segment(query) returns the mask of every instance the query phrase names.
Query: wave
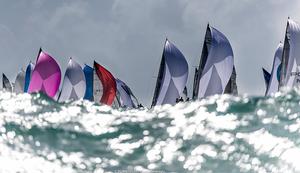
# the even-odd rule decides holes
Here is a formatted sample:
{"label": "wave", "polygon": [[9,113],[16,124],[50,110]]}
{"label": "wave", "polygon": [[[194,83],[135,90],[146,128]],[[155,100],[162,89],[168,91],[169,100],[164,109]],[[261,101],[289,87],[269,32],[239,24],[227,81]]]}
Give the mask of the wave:
{"label": "wave", "polygon": [[72,102],[60,103],[56,102],[42,94],[16,94],[0,91],[0,172],[108,172],[125,171],[148,172],[154,171],[161,172],[300,172],[300,162],[297,158],[300,154],[300,105],[300,89],[281,91],[270,97],[217,95],[199,101],[182,103],[173,106],[169,105],[159,106],[152,109],[117,109],[83,100]]}

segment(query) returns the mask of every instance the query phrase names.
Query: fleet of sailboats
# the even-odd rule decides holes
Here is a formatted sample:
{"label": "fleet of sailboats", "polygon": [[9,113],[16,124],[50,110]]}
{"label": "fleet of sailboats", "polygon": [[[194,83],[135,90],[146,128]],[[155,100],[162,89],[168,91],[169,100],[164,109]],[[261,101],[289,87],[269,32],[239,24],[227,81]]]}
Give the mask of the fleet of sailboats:
{"label": "fleet of sailboats", "polygon": [[[70,57],[61,87],[61,70],[59,65],[54,58],[40,48],[35,64],[30,62],[26,68],[26,71],[22,70],[18,72],[14,83],[11,83],[4,73],[2,75],[2,85],[4,90],[17,93],[30,93],[41,92],[54,99],[61,102],[72,100],[84,99],[98,103],[123,108],[137,108],[142,106],[128,85],[120,79],[114,77],[112,73],[95,61],[92,67],[86,64],[83,67]],[[234,61],[234,56],[231,44],[224,34],[212,26],[208,25],[206,31],[199,64],[194,73],[194,81],[192,91],[192,99],[196,100],[216,94],[230,94],[234,95],[238,94],[236,79],[236,71]],[[186,58],[183,54],[173,43],[166,39],[164,46],[153,96],[151,107],[167,104],[173,105],[181,101],[189,101],[187,85],[189,68]],[[275,53],[272,69],[269,73],[266,69],[262,69],[266,87],[265,95],[268,96],[275,93],[282,87],[292,87],[299,86],[300,82],[300,41],[300,25],[289,18],[287,24],[284,42],[279,44]]]}

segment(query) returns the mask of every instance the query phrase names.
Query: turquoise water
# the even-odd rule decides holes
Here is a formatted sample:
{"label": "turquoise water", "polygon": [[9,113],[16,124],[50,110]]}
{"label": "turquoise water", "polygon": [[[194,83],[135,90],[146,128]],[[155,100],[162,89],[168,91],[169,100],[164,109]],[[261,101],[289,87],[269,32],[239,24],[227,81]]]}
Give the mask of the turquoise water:
{"label": "turquoise water", "polygon": [[300,172],[300,105],[300,90],[283,91],[271,97],[250,97],[246,96],[236,97],[227,95],[215,96],[196,102],[182,103],[172,107],[168,105],[151,109],[129,110],[114,110],[107,106],[99,106],[87,101],[79,101],[60,104],[40,94],[31,95],[25,94],[17,95],[0,91],[0,172],[152,172],[272,172]]}

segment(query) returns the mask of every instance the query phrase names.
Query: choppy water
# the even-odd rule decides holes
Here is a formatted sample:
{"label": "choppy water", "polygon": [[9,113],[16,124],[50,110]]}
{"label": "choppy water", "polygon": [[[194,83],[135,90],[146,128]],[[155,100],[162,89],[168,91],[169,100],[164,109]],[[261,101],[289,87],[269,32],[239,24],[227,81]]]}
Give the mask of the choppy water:
{"label": "choppy water", "polygon": [[107,106],[99,106],[87,101],[80,101],[61,104],[55,102],[40,94],[32,95],[25,94],[17,95],[0,91],[0,172],[131,172],[252,172],[300,172],[300,91],[293,90],[278,93],[273,97],[233,97],[228,95],[211,97],[198,102],[182,103],[173,107],[167,105],[153,109],[129,110],[114,110]]}

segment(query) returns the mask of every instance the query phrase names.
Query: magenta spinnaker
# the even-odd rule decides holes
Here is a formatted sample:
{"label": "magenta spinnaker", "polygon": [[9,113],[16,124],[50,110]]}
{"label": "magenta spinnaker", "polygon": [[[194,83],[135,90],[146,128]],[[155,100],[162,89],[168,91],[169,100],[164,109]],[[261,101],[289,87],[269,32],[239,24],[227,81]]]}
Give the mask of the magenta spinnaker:
{"label": "magenta spinnaker", "polygon": [[60,84],[61,80],[61,71],[59,66],[55,59],[53,58],[49,55],[44,52],[40,49],[35,68],[34,69],[32,75],[31,81],[30,81],[28,93],[41,92],[47,94],[48,96],[53,98],[56,94],[59,89]]}

